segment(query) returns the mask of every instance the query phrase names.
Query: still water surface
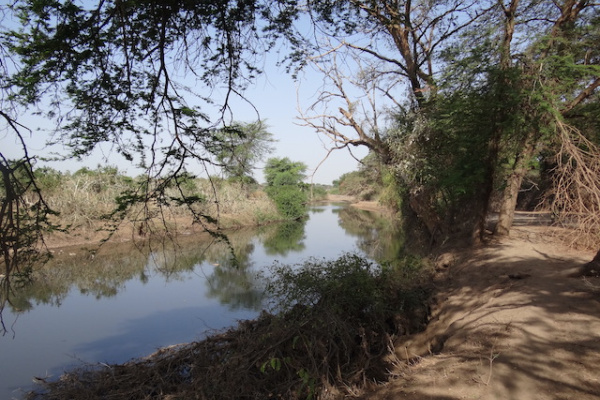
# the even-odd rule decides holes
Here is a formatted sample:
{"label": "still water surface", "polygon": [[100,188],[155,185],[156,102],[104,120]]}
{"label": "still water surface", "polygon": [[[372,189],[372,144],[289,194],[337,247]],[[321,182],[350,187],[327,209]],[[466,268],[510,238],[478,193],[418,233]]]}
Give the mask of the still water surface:
{"label": "still water surface", "polygon": [[157,348],[200,339],[212,331],[235,325],[238,320],[255,318],[264,306],[263,284],[258,274],[276,261],[287,264],[298,264],[311,257],[333,259],[346,252],[356,252],[379,262],[395,258],[401,250],[402,239],[389,219],[378,214],[334,204],[312,206],[308,220],[298,223],[287,223],[249,230],[242,230],[228,234],[235,257],[224,243],[215,243],[209,236],[187,237],[176,248],[171,244],[155,245],[151,248],[138,249],[129,244],[102,248],[93,259],[88,252],[81,249],[63,251],[40,274],[35,284],[15,292],[12,296],[12,304],[5,307],[2,317],[6,330],[0,338],[0,399],[22,398],[24,392],[32,388],[32,376],[55,379],[64,371],[84,363],[119,363],[154,352]]}

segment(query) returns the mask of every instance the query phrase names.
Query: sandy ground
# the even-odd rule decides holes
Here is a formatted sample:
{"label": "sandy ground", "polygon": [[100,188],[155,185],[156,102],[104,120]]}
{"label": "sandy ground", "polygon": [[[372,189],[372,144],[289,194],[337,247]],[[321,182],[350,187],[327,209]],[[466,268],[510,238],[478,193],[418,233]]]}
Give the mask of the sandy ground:
{"label": "sandy ground", "polygon": [[514,228],[509,238],[474,249],[445,256],[431,321],[425,332],[411,336],[396,344],[397,366],[394,379],[372,391],[365,399],[429,399],[444,400],[467,399],[544,399],[600,399],[600,279],[567,277],[579,266],[593,258],[595,252],[574,251],[553,242],[544,235],[545,226],[519,226]]}
{"label": "sandy ground", "polygon": [[374,211],[386,211],[385,207],[381,206],[377,201],[358,201],[354,196],[338,195],[328,194],[326,201],[329,202],[334,202],[349,203],[353,207],[365,210]]}

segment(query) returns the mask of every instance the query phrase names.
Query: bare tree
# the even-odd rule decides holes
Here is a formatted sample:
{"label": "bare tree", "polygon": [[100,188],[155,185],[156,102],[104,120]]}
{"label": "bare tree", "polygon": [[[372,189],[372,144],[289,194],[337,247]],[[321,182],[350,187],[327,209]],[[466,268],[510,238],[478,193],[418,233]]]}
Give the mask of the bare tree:
{"label": "bare tree", "polygon": [[298,105],[300,125],[312,128],[329,139],[329,150],[336,150],[364,146],[375,153],[386,164],[391,162],[392,156],[386,136],[385,127],[386,109],[382,103],[386,101],[397,107],[401,106],[395,97],[397,91],[403,87],[402,77],[385,69],[380,62],[368,62],[352,51],[348,51],[348,44],[341,43],[336,46],[330,46],[325,53],[309,58],[310,65],[323,75],[323,88],[318,92],[316,100],[305,109]]}

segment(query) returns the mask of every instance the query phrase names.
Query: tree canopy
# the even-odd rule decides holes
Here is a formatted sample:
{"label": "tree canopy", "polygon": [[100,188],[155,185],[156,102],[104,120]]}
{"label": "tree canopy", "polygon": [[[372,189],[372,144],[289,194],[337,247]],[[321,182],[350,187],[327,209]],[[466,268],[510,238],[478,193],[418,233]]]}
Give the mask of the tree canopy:
{"label": "tree canopy", "polygon": [[[40,230],[49,211],[34,180],[33,161],[36,156],[25,147],[24,135],[29,132],[20,119],[26,113],[37,113],[55,128],[51,140],[65,144],[71,151],[67,156],[84,157],[104,142],[147,173],[147,183],[123,198],[129,201],[165,200],[162,191],[192,167],[220,164],[239,158],[233,150],[242,148],[223,132],[237,131],[231,98],[244,98],[244,91],[261,71],[259,66],[267,52],[279,49],[290,72],[311,66],[323,74],[323,86],[312,105],[301,113],[303,124],[330,138],[330,150],[366,146],[385,164],[404,200],[396,203],[422,222],[432,236],[448,236],[463,230],[482,238],[487,214],[495,202],[501,216],[495,233],[508,234],[522,181],[533,165],[546,188],[546,200],[561,216],[586,215],[597,216],[581,220],[592,243],[598,243],[600,220],[600,186],[597,159],[599,148],[600,17],[598,4],[589,0],[425,1],[310,0],[302,4],[289,0],[146,1],[116,0],[81,2],[66,0],[18,0],[2,6],[3,28],[0,39],[0,116],[7,130],[24,144],[20,161],[0,152],[0,164],[5,192],[0,222],[7,232],[17,226],[17,214],[26,212],[34,230]],[[27,207],[19,194],[25,189],[39,193],[37,206]],[[231,158],[223,149],[232,149]]]}
{"label": "tree canopy", "polygon": [[267,186],[266,191],[276,204],[281,215],[288,219],[298,219],[306,215],[307,189],[307,185],[302,182],[305,177],[307,167],[304,163],[291,161],[288,157],[283,158],[271,158],[267,160],[264,171]]}

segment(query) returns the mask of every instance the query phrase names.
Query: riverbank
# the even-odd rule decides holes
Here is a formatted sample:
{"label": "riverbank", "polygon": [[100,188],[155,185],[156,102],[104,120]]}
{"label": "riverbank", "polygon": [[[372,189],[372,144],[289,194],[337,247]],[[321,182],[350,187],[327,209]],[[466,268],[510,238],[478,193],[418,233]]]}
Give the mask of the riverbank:
{"label": "riverbank", "polygon": [[514,226],[510,237],[478,248],[449,252],[442,264],[430,321],[425,331],[398,341],[395,346],[396,368],[392,373],[395,378],[363,395],[360,399],[407,399],[411,400],[432,399],[456,400],[461,399],[569,399],[592,400],[600,397],[600,277],[576,277],[581,265],[591,260],[594,253],[565,247],[548,236],[546,228],[537,226]]}
{"label": "riverbank", "polygon": [[378,201],[360,201],[355,198],[356,197],[344,195],[328,194],[325,201],[330,202],[334,202],[347,203],[356,208],[365,210],[369,211],[386,212],[390,211],[386,207],[382,206]]}
{"label": "riverbank", "polygon": [[[546,226],[520,224],[514,227],[511,237],[479,247],[450,249],[438,258],[434,281],[435,289],[429,322],[423,332],[397,338],[390,346],[393,350],[384,358],[370,361],[380,363],[371,367],[389,371],[389,375],[377,377],[377,381],[360,390],[354,389],[342,396],[339,388],[328,388],[318,398],[405,399],[418,400],[428,398],[454,400],[466,398],[490,399],[599,399],[600,384],[597,372],[600,368],[600,277],[574,277],[580,266],[591,259],[595,253],[564,247],[549,235]],[[150,376],[161,375],[159,367],[171,368],[175,359],[193,362],[199,344],[189,344],[163,350],[143,360],[137,360]],[[242,328],[251,331],[262,328],[272,320],[264,319],[244,324]],[[238,339],[228,334],[217,336],[210,344],[220,346]],[[275,369],[281,367],[277,360],[259,367]],[[108,366],[111,375],[129,366]],[[129,389],[137,385],[133,378]],[[300,330],[293,335],[303,335]]]}
{"label": "riverbank", "polygon": [[[56,231],[45,235],[44,239],[46,247],[50,249],[99,244],[107,240],[114,243],[120,243],[134,241],[142,241],[152,237],[163,237],[168,235],[182,237],[193,236],[207,231],[207,227],[213,230],[217,227],[213,224],[201,225],[192,221],[191,217],[178,215],[164,215],[165,219],[155,218],[149,221],[138,221],[124,220],[116,226],[100,221],[91,221],[87,224],[73,229],[66,233]],[[265,211],[259,215],[225,213],[219,217],[220,222],[219,226],[221,230],[229,231],[281,222],[280,218],[275,214],[270,215]],[[353,196],[335,195],[329,194],[325,199],[315,203],[346,203],[358,209],[383,213],[388,210],[375,201],[358,201]]]}

